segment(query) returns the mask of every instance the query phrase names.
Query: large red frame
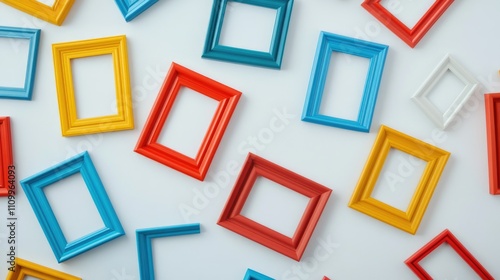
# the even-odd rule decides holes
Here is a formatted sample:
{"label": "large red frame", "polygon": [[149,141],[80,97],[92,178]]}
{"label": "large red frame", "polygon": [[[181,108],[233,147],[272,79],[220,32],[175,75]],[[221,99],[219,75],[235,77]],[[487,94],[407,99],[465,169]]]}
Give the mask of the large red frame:
{"label": "large red frame", "polygon": [[431,253],[437,248],[444,243],[448,243],[461,258],[484,280],[494,279],[488,272],[460,242],[448,229],[446,229],[433,239],[409,258],[405,262],[408,267],[421,279],[431,280],[433,279],[423,268],[419,263],[420,261]]}
{"label": "large red frame", "polygon": [[365,0],[361,5],[369,12],[407,44],[411,47],[414,48],[451,4],[455,1],[453,0],[436,0],[434,4],[429,8],[422,18],[417,22],[412,29],[407,26],[380,4],[381,0]]}
{"label": "large red frame", "polygon": [[9,173],[9,166],[13,164],[12,143],[11,136],[10,121],[10,117],[0,117],[0,179],[0,196],[9,196],[9,181],[8,177]]}
{"label": "large red frame", "polygon": [[489,193],[495,195],[500,194],[500,182],[499,178],[500,156],[500,147],[499,143],[500,139],[500,93],[484,94],[485,100],[486,124],[488,155],[489,179]]}
{"label": "large red frame", "polygon": [[[293,259],[299,261],[303,254],[317,224],[324,208],[328,200],[332,190],[311,180],[260,157],[253,154],[249,153],[244,164],[231,193],[221,214],[217,224],[252,240]],[[303,214],[294,234],[291,238],[261,224],[245,217],[240,214],[247,199],[256,180],[260,176],[264,177],[292,190],[310,198],[310,200]]]}
{"label": "large red frame", "polygon": [[[135,148],[136,152],[195,178],[199,180],[203,181],[235,108],[242,93],[238,91],[200,74],[173,62],[172,64],[140,136],[137,144]],[[219,101],[215,114],[206,133],[195,158],[191,158],[183,154],[165,146],[157,142],[165,122],[177,96],[179,91],[184,86]]]}

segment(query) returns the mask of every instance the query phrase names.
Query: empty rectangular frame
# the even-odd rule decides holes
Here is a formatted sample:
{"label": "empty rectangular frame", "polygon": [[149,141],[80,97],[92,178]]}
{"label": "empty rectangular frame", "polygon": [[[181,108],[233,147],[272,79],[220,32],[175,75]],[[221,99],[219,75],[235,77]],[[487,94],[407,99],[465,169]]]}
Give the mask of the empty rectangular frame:
{"label": "empty rectangular frame", "polygon": [[[320,34],[314,62],[312,70],[303,111],[302,116],[303,121],[324,125],[364,132],[369,132],[375,108],[378,92],[380,85],[386,57],[389,47],[384,45],[339,35],[322,31]],[[329,68],[332,52],[338,52],[370,59],[369,67],[357,119],[351,120],[324,115],[320,113],[320,109]]]}
{"label": "empty rectangular frame", "polygon": [[[70,136],[133,129],[134,124],[128,61],[126,38],[124,35],[111,37],[56,44],[53,45],[53,51],[55,74],[62,136]],[[71,66],[71,60],[74,59],[112,54],[115,80],[117,115],[112,115],[79,119],[77,113],[76,99],[74,90]]]}
{"label": "empty rectangular frame", "polygon": [[[176,63],[172,63],[171,67],[162,86],[141,134],[135,148],[136,152],[197,179],[203,181],[217,149],[241,95],[241,92],[238,91],[200,74],[195,72]],[[158,139],[179,92],[182,87],[187,87],[195,91],[214,99],[219,102],[218,106],[202,142],[195,158],[189,157],[175,150],[158,143]]]}
{"label": "empty rectangular frame", "polygon": [[[100,178],[87,151],[66,160],[58,164],[20,181],[22,187],[58,262],[62,262],[67,260],[112,240],[125,234],[120,222],[115,212]],[[68,177],[78,173],[82,176],[104,225],[104,227],[87,234],[71,242],[67,241],[47,198],[44,192],[44,188]]]}
{"label": "empty rectangular frame", "polygon": [[493,280],[494,278],[454,235],[447,228],[428,243],[425,245],[404,262],[420,279],[429,280],[435,279],[418,263],[443,244],[446,243],[469,265],[471,269],[475,271],[480,278],[484,280]]}
{"label": "empty rectangular frame", "polygon": [[9,87],[0,85],[0,98],[27,100],[31,100],[34,87],[36,69],[40,37],[41,32],[39,29],[35,29],[11,27],[6,27],[0,26],[0,38],[8,38],[14,40],[29,40],[28,60],[27,61],[23,87]]}
{"label": "empty rectangular frame", "polygon": [[[409,233],[415,234],[423,217],[449,157],[450,153],[386,126],[381,126],[378,134],[367,161],[349,203],[349,207],[359,211],[379,220]],[[409,204],[405,212],[374,198],[371,196],[391,148],[395,148],[427,162],[426,166]]]}
{"label": "empty rectangular frame", "polygon": [[[217,223],[219,225],[297,261],[299,262],[304,252],[331,194],[332,190],[328,188],[256,155],[249,153],[235,184]],[[242,215],[241,212],[256,181],[260,176],[273,181],[310,199],[296,228],[294,234],[290,237],[257,222]]]}

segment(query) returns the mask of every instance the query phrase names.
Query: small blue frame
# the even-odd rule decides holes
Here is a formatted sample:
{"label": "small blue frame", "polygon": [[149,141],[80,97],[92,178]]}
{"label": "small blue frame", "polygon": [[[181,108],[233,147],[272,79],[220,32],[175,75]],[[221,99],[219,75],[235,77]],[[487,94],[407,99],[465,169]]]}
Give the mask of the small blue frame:
{"label": "small blue frame", "polygon": [[27,100],[31,100],[33,91],[35,76],[37,61],[39,43],[41,30],[39,29],[35,29],[11,27],[0,26],[0,38],[22,39],[26,39],[30,41],[24,85],[22,88],[0,86],[0,98]]}
{"label": "small blue frame", "polygon": [[[60,263],[114,239],[125,234],[120,222],[113,208],[102,183],[92,162],[88,152],[83,152],[56,165],[32,176],[20,181],[20,183],[28,199],[50,245],[58,262]],[[99,213],[103,221],[104,227],[79,238],[76,240],[68,243],[43,190],[45,187],[77,173],[80,173],[87,187]]]}
{"label": "small blue frame", "polygon": [[269,277],[265,275],[251,269],[247,269],[246,273],[243,280],[274,280],[274,278]]}
{"label": "small blue frame", "polygon": [[[287,33],[293,5],[293,0],[214,0],[213,6],[203,53],[201,57],[207,58],[264,67],[280,69],[284,51]],[[229,2],[235,2],[269,8],[277,10],[277,14],[270,46],[269,52],[251,50],[234,47],[219,45],[219,40],[221,35],[227,4]]]}
{"label": "small blue frame", "polygon": [[115,0],[115,1],[119,8],[122,14],[126,21],[126,22],[130,22],[131,21],[136,17],[149,8],[159,0]]}
{"label": "small blue frame", "polygon": [[[386,57],[389,47],[385,45],[325,32],[321,31],[310,80],[302,117],[303,122],[304,121],[356,131],[369,132],[371,124]],[[323,115],[319,113],[331,57],[333,51],[366,58],[370,60],[366,81],[357,119],[353,120],[346,119]]]}
{"label": "small blue frame", "polygon": [[194,223],[192,224],[177,225],[153,228],[139,229],[136,230],[136,234],[140,280],[155,280],[154,271],[154,266],[152,248],[152,239],[157,238],[193,234],[200,234],[200,223]]}

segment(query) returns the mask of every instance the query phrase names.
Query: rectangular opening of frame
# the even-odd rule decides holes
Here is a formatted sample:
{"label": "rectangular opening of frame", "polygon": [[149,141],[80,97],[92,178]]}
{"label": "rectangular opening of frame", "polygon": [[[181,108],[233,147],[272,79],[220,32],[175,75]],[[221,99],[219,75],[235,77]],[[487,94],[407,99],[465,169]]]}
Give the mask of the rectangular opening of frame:
{"label": "rectangular opening of frame", "polygon": [[53,8],[54,4],[55,4],[56,0],[37,0],[37,2],[39,2],[51,8]]}
{"label": "rectangular opening of frame", "polygon": [[273,35],[275,22],[277,17],[277,10],[233,1],[228,1],[225,12],[224,20],[219,41],[220,45],[229,46],[243,49],[266,52],[269,52]]}
{"label": "rectangular opening of frame", "polygon": [[30,45],[30,39],[6,38],[0,37],[0,87],[15,88],[24,88],[26,73],[28,65],[28,61]]}
{"label": "rectangular opening of frame", "polygon": [[114,115],[118,114],[116,103],[116,90],[113,63],[113,56],[110,54],[71,59],[71,65],[76,107],[77,118],[80,119]]}
{"label": "rectangular opening of frame", "polygon": [[419,263],[433,279],[479,279],[479,277],[476,273],[460,256],[449,244],[445,242],[435,249],[423,259]]}
{"label": "rectangular opening of frame", "polygon": [[450,104],[453,104],[455,100],[464,89],[466,86],[457,76],[448,69],[443,74],[428,94],[429,100],[444,114],[450,108]]}
{"label": "rectangular opening of frame", "polygon": [[293,236],[303,214],[309,202],[310,198],[303,195],[264,177],[258,176],[254,185],[241,212],[242,215],[280,233],[289,237]]}
{"label": "rectangular opening of frame", "polygon": [[364,91],[370,60],[367,58],[337,52],[333,52],[331,55],[325,86],[319,112],[323,115],[327,115],[350,120],[357,120]]}
{"label": "rectangular opening of frame", "polygon": [[395,16],[397,16],[399,20],[409,28],[412,29],[416,24],[422,17],[430,8],[437,0],[421,0],[417,1],[411,0],[381,0],[380,3],[381,5]]}
{"label": "rectangular opening of frame", "polygon": [[158,143],[170,148],[191,158],[195,158],[200,148],[202,142],[216,112],[219,102],[205,95],[184,86],[182,86],[178,93],[171,110],[158,139]]}
{"label": "rectangular opening of frame", "polygon": [[404,212],[406,212],[415,191],[415,187],[419,185],[420,180],[427,164],[428,163],[414,156],[391,147],[372,193],[372,197],[396,208]]}
{"label": "rectangular opening of frame", "polygon": [[65,237],[68,243],[78,239],[105,226],[86,185],[80,173],[76,173],[45,188],[44,192]]}

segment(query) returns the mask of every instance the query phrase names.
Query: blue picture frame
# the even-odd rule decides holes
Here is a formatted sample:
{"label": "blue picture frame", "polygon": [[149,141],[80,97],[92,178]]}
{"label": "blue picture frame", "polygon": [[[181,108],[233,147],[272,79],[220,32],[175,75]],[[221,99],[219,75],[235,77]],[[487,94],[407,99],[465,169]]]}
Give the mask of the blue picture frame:
{"label": "blue picture frame", "polygon": [[121,12],[127,23],[131,21],[158,1],[159,0],[115,0],[115,1]]}
{"label": "blue picture frame", "polygon": [[26,39],[30,41],[28,54],[28,58],[24,83],[23,87],[9,87],[0,85],[0,98],[24,100],[31,100],[33,91],[36,70],[40,36],[41,30],[39,29],[22,28],[12,27],[0,26],[0,38],[22,39]]}
{"label": "blue picture frame", "polygon": [[140,279],[145,280],[155,280],[154,271],[154,266],[152,248],[152,239],[157,238],[193,234],[200,234],[200,223],[194,223],[192,224],[188,224],[149,228],[136,230],[137,251],[138,253],[139,269]]}
{"label": "blue picture frame", "polygon": [[[293,4],[293,0],[214,0],[213,6],[202,57],[212,59],[263,67],[280,69],[282,61],[288,29],[292,11]],[[229,2],[235,2],[273,9],[277,9],[277,14],[270,46],[269,52],[251,50],[228,46],[220,45],[219,40],[221,35],[227,4]]]}
{"label": "blue picture frame", "polygon": [[[303,121],[362,132],[369,132],[373,116],[387,53],[389,47],[385,45],[321,31],[315,57],[310,80],[302,116]],[[328,72],[331,56],[333,52],[338,52],[370,59],[366,81],[357,119],[352,120],[323,115],[319,113]]]}
{"label": "blue picture frame", "polygon": [[[125,234],[120,222],[113,208],[108,196],[88,153],[85,151],[41,172],[20,181],[22,187],[58,262],[60,263],[76,256]],[[54,183],[77,173],[80,173],[86,185],[98,211],[103,221],[104,227],[88,234],[68,243],[43,190]]]}
{"label": "blue picture frame", "polygon": [[246,273],[243,280],[274,280],[274,278],[269,277],[265,275],[251,269],[247,269]]}

